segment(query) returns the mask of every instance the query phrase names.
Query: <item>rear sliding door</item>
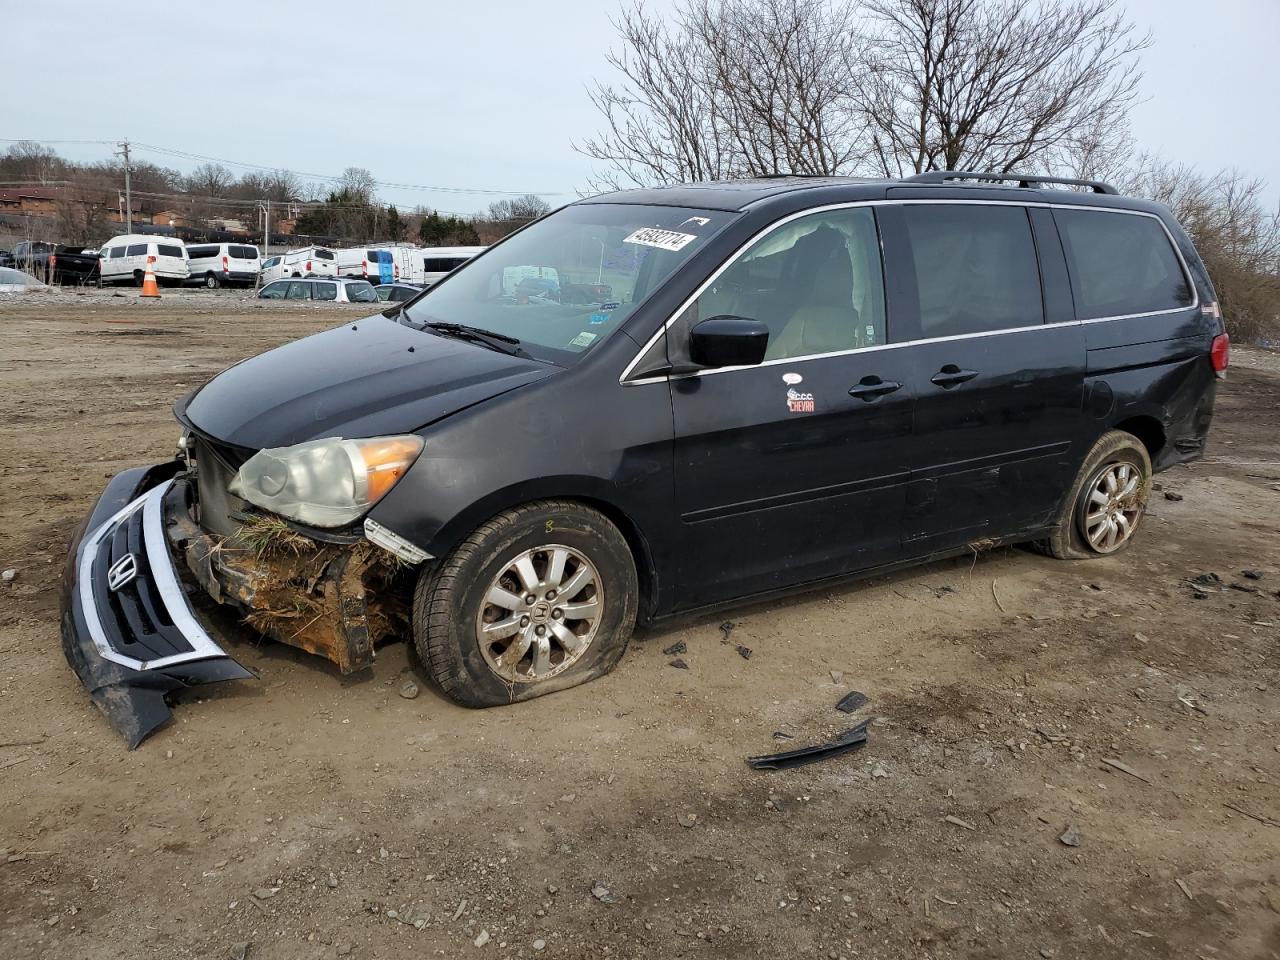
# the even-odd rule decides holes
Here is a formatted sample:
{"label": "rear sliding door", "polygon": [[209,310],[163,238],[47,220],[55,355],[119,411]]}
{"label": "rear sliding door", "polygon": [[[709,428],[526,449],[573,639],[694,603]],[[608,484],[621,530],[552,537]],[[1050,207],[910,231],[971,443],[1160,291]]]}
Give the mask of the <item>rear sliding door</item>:
{"label": "rear sliding door", "polygon": [[889,206],[882,211],[895,315],[910,325],[913,386],[916,394],[911,469],[907,490],[903,534],[905,555],[918,556],[968,543],[1013,535],[1048,523],[1074,475],[1081,432],[1084,350],[1080,327],[1074,320],[1063,254],[1048,210],[1013,203],[925,202]]}

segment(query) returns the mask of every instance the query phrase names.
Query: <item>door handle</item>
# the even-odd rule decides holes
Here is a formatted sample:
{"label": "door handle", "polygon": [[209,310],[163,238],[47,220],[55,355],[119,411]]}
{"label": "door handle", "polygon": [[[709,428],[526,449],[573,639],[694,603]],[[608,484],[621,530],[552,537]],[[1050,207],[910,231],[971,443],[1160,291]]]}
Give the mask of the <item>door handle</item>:
{"label": "door handle", "polygon": [[972,379],[978,376],[978,371],[962,369],[953,364],[946,364],[931,379],[932,383],[943,388],[948,389]]}
{"label": "door handle", "polygon": [[849,389],[849,395],[869,402],[900,389],[902,385],[899,381],[885,381],[874,375],[865,376],[858,385]]}

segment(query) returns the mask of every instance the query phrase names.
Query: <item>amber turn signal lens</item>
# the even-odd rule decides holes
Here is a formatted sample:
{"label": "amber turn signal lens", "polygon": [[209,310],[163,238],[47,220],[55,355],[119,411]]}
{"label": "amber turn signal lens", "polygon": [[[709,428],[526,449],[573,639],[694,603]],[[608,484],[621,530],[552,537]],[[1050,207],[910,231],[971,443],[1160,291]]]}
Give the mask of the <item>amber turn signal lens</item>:
{"label": "amber turn signal lens", "polygon": [[415,436],[397,436],[354,441],[364,462],[367,477],[366,502],[372,505],[383,497],[409,468],[423,449],[423,439]]}

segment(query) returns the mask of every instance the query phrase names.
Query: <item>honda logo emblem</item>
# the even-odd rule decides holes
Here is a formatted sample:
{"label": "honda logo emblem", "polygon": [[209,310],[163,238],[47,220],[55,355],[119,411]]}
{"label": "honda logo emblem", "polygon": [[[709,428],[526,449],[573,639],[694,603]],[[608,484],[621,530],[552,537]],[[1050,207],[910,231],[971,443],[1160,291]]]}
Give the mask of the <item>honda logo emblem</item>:
{"label": "honda logo emblem", "polygon": [[117,592],[137,577],[137,560],[135,554],[129,553],[109,567],[107,573],[107,583],[112,592]]}

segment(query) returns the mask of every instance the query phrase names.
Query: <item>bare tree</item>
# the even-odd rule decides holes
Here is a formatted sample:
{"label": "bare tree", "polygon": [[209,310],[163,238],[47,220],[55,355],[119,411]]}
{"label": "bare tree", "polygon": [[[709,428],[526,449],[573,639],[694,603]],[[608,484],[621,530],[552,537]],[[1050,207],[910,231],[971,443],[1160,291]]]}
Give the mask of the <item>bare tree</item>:
{"label": "bare tree", "polygon": [[1136,34],[1113,0],[684,0],[670,26],[640,5],[625,8],[616,24],[623,46],[607,60],[622,75],[617,84],[599,83],[591,94],[606,123],[603,132],[578,148],[609,167],[599,183],[612,186],[787,173],[815,174],[858,173],[898,176],[934,169],[1061,171],[1104,166],[1128,147],[1127,113],[1139,78],[1137,55],[1149,40]]}
{"label": "bare tree", "polygon": [[938,169],[978,169],[998,172],[1046,170],[1099,163],[1127,145],[1127,115],[1140,79],[1137,57],[1150,38],[1138,35],[1113,0],[863,0],[872,37],[863,62],[851,65],[868,123],[871,152],[878,173],[892,177]]}
{"label": "bare tree", "polygon": [[684,0],[671,27],[639,3],[624,10],[616,22],[623,48],[608,55],[608,62],[623,76],[619,84],[598,83],[590,95],[605,120],[605,131],[579,146],[581,152],[612,167],[598,178],[602,186],[640,185],[792,172],[826,174],[841,172],[856,158],[860,120],[855,113],[848,67],[859,44],[851,6],[840,0]]}
{"label": "bare tree", "polygon": [[788,173],[830,175],[848,170],[859,158],[862,127],[848,65],[858,60],[862,49],[852,5],[828,0],[694,0],[686,15],[687,28],[692,30],[718,96],[714,121],[722,127],[721,138],[732,146],[733,166],[748,175]]}
{"label": "bare tree", "polygon": [[639,2],[623,10],[615,24],[621,38],[621,50],[608,53],[607,62],[623,76],[619,84],[596,83],[589,96],[604,118],[605,130],[576,147],[585,155],[608,165],[609,169],[600,173],[598,186],[610,188],[726,178],[735,172],[731,159],[732,148],[717,120],[719,99],[694,31],[688,28],[686,11],[671,28]]}
{"label": "bare tree", "polygon": [[371,204],[375,197],[377,182],[373,175],[368,169],[353,166],[345,168],[341,176],[339,186],[352,203]]}
{"label": "bare tree", "polygon": [[516,220],[529,221],[542,216],[551,211],[551,205],[537,195],[527,194],[516,198],[500,200],[490,204],[488,211],[488,218],[495,221]]}
{"label": "bare tree", "polygon": [[226,197],[236,181],[235,173],[219,163],[204,163],[194,169],[186,179],[186,187],[188,192],[206,197]]}
{"label": "bare tree", "polygon": [[9,147],[5,154],[0,157],[0,179],[31,184],[46,184],[63,179],[68,175],[70,165],[51,149],[35,141],[19,141]]}

